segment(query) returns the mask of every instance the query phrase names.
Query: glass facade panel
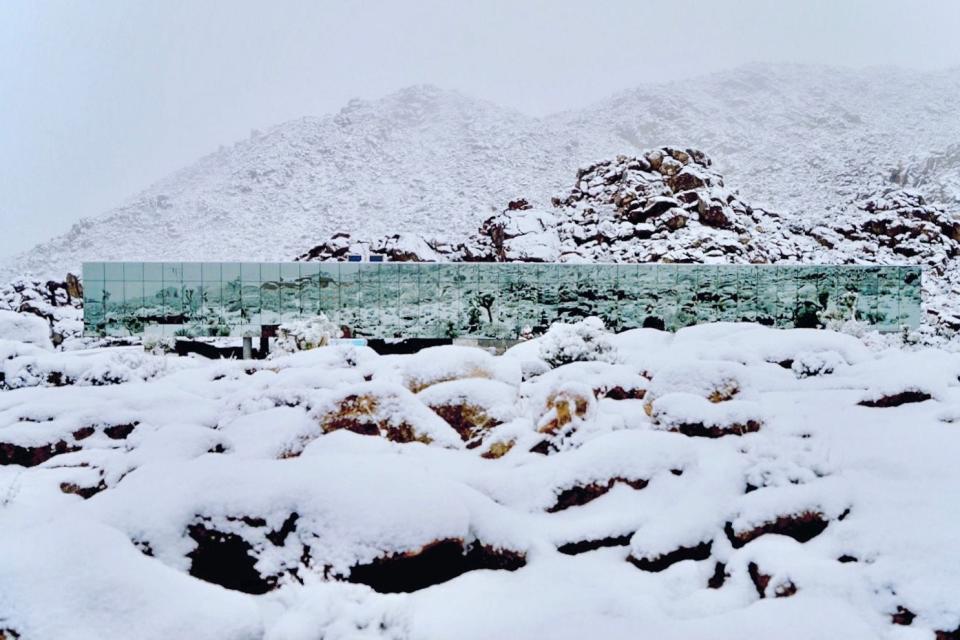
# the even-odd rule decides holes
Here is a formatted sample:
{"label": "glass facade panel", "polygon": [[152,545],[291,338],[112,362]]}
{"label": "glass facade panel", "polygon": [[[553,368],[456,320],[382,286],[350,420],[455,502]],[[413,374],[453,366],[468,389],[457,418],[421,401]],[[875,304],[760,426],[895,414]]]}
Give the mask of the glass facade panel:
{"label": "glass facade panel", "polygon": [[153,263],[84,263],[84,322],[87,335],[132,335],[157,325],[165,335],[234,335],[322,313],[354,335],[381,338],[445,338],[464,336],[514,339],[528,328],[540,334],[554,321],[573,322],[588,316],[600,316],[615,331],[650,326],[673,330],[693,324],[716,321],[753,321],[780,327],[823,327],[827,322],[855,319],[886,331],[918,326],[921,318],[921,271],[920,267],[625,264],[427,263]]}
{"label": "glass facade panel", "polygon": [[82,278],[84,282],[97,281],[102,281],[105,279],[104,270],[104,264],[97,262],[95,263],[84,263],[82,267]]}
{"label": "glass facade panel", "polygon": [[163,263],[143,263],[143,278],[145,282],[162,282],[163,278]]}
{"label": "glass facade panel", "polygon": [[106,263],[104,266],[105,280],[110,281],[122,281],[124,277],[124,263]]}

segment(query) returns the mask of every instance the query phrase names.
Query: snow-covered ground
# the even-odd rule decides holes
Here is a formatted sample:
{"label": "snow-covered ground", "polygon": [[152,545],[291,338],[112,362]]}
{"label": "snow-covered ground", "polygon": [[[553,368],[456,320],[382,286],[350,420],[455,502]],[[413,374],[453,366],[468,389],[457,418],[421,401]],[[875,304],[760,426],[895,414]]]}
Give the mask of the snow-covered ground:
{"label": "snow-covered ground", "polygon": [[410,356],[379,356],[366,348],[333,346],[257,361],[217,361],[148,354],[138,347],[54,351],[30,322],[5,323],[0,355],[7,390],[0,393],[0,635],[9,638],[423,639],[478,638],[886,638],[899,640],[960,637],[960,465],[960,354],[885,346],[830,331],[778,330],[743,324],[700,325],[671,334],[645,328],[611,336],[593,323],[553,331],[495,356],[474,347],[437,347]]}

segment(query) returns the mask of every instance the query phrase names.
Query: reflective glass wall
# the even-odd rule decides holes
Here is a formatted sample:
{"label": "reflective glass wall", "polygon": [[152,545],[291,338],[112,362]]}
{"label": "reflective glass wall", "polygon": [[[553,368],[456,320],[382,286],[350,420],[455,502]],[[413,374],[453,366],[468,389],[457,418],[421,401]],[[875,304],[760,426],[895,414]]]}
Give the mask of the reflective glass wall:
{"label": "reflective glass wall", "polygon": [[625,264],[453,263],[180,263],[102,262],[83,264],[85,332],[89,335],[133,335],[147,332],[183,336],[215,336],[259,334],[260,328],[323,313],[356,336],[383,338],[458,337],[514,338],[527,328],[541,333],[554,321],[572,321],[596,314],[615,330],[658,325],[670,329],[711,321],[748,321],[783,327],[819,327],[832,318],[855,318],[887,331],[920,324],[920,267]]}

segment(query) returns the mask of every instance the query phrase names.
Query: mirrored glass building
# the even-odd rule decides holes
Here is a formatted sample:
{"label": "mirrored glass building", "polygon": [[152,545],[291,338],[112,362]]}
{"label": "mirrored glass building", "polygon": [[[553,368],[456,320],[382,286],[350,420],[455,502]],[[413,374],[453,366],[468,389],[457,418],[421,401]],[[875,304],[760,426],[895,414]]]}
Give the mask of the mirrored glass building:
{"label": "mirrored glass building", "polygon": [[614,331],[650,326],[672,329],[712,321],[746,321],[781,327],[823,327],[828,320],[853,318],[887,331],[919,325],[921,310],[921,272],[920,267],[630,264],[468,263],[303,263],[93,262],[83,266],[85,334],[95,336],[124,336],[148,333],[175,336],[219,336],[259,334],[262,327],[324,314],[358,338],[442,338],[465,337],[513,339],[525,331],[542,332],[552,323],[598,315]]}

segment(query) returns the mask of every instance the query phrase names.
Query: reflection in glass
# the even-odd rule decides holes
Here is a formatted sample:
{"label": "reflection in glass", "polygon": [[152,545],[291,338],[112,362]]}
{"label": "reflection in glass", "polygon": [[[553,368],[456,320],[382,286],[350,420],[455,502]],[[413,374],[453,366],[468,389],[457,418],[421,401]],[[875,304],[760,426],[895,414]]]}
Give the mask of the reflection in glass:
{"label": "reflection in glass", "polygon": [[90,335],[126,335],[142,333],[147,326],[157,326],[164,335],[233,335],[322,313],[354,335],[391,338],[416,337],[447,338],[458,336],[517,338],[528,329],[541,334],[556,320],[573,322],[597,315],[614,331],[649,326],[671,329],[709,321],[753,321],[781,327],[823,327],[832,322],[856,319],[886,331],[920,324],[921,271],[919,267],[626,264],[613,265],[589,264],[466,263],[462,264],[375,263],[86,263],[83,267],[84,280],[85,332]]}

